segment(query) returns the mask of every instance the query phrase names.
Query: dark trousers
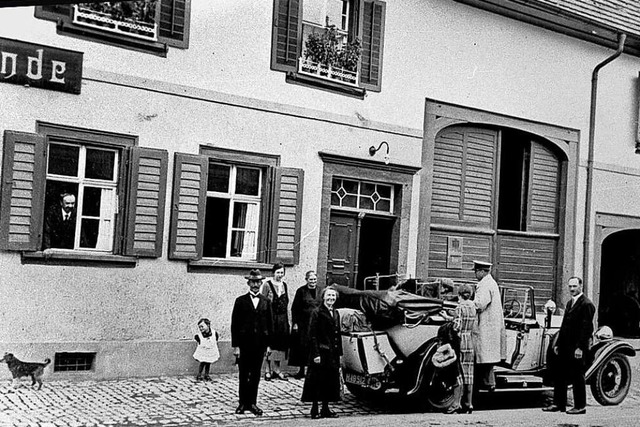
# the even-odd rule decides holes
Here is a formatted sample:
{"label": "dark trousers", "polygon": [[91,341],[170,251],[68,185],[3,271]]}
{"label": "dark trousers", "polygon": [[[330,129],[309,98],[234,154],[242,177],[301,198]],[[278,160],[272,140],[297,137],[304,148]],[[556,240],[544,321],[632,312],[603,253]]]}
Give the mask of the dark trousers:
{"label": "dark trousers", "polygon": [[248,406],[256,403],[259,383],[260,379],[262,362],[264,357],[266,348],[252,347],[240,347],[240,357],[238,361],[239,373],[239,403],[243,405]]}
{"label": "dark trousers", "polygon": [[572,354],[566,355],[561,354],[558,366],[555,373],[554,394],[554,404],[561,408],[566,408],[567,398],[567,385],[571,384],[573,388],[574,407],[578,409],[586,408],[585,360],[584,359],[585,355],[580,359],[576,359],[572,351],[569,352]]}
{"label": "dark trousers", "polygon": [[477,363],[475,366],[475,372],[474,376],[478,379],[475,383],[476,387],[480,389],[486,389],[491,388],[496,386],[496,383],[494,371],[494,363],[489,363],[481,364]]}

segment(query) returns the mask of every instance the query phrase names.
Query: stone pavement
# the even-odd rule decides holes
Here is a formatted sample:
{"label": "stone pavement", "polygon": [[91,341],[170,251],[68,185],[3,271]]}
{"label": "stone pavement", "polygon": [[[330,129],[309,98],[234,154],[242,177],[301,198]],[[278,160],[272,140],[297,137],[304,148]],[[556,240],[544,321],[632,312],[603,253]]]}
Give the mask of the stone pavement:
{"label": "stone pavement", "polygon": [[[309,405],[299,401],[302,391],[303,380],[291,379],[287,381],[260,381],[259,404],[264,411],[263,417],[258,418],[251,414],[237,415],[233,412],[237,404],[237,374],[213,374],[211,382],[196,382],[193,377],[138,378],[100,381],[59,381],[45,382],[41,390],[34,390],[27,386],[29,382],[23,379],[20,388],[13,389],[9,380],[0,384],[0,426],[32,426],[36,427],[81,426],[207,426],[230,424],[274,424],[287,420],[308,418]],[[377,404],[357,400],[346,391],[344,400],[331,406],[341,417],[412,412],[416,409],[412,407],[402,408],[402,400],[392,395]],[[640,355],[631,359],[632,372],[632,386],[629,394],[619,408],[623,410],[640,407]],[[588,406],[599,406],[588,391]],[[444,414],[431,414],[441,424]],[[522,399],[510,407],[520,407]],[[487,410],[501,409],[500,405]],[[340,418],[337,423],[345,422]]]}
{"label": "stone pavement", "polygon": [[[23,379],[21,386],[13,390],[9,381],[0,385],[0,426],[31,426],[44,427],[67,426],[169,426],[234,424],[243,420],[250,421],[287,419],[307,416],[310,406],[300,402],[303,380],[292,379],[288,381],[261,381],[258,402],[265,414],[259,420],[251,413],[236,415],[234,411],[237,405],[237,374],[218,374],[213,376],[211,382],[196,382],[193,377],[136,378],[119,380],[71,382],[67,381],[45,382],[41,390],[34,390],[27,386],[30,382]],[[341,415],[375,414],[379,411],[357,401],[347,392],[344,401],[331,407]]]}

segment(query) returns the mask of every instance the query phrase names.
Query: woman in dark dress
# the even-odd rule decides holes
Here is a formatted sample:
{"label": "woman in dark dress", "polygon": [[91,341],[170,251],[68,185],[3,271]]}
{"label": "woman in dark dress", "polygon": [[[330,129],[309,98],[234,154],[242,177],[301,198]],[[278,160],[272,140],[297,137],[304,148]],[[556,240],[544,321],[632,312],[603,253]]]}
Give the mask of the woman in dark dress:
{"label": "woman in dark dress", "polygon": [[[342,344],[339,315],[334,305],[339,293],[330,286],[323,290],[322,295],[323,303],[312,313],[309,326],[310,347],[309,352],[309,366],[303,388],[301,401],[306,402],[312,402],[311,418],[336,418],[337,414],[329,409],[328,402],[341,401],[340,360],[342,353]],[[318,401],[322,401],[322,409],[318,411]]]}
{"label": "woman in dark dress", "polygon": [[281,263],[275,263],[272,269],[273,277],[262,284],[261,293],[271,301],[272,315],[273,334],[271,338],[271,354],[265,356],[264,367],[264,372],[265,380],[278,379],[283,380],[287,380],[286,376],[282,373],[281,368],[282,362],[286,359],[286,355],[289,345],[290,327],[289,322],[288,309],[289,299],[287,286],[283,279],[285,275],[285,266]]}
{"label": "woman in dark dress", "polygon": [[293,377],[299,379],[304,378],[305,372],[305,367],[308,361],[309,343],[308,329],[311,313],[321,304],[320,293],[321,289],[317,288],[317,276],[315,271],[311,270],[305,274],[306,285],[302,286],[297,290],[291,307],[292,335],[290,342],[289,365],[299,367],[299,372]]}

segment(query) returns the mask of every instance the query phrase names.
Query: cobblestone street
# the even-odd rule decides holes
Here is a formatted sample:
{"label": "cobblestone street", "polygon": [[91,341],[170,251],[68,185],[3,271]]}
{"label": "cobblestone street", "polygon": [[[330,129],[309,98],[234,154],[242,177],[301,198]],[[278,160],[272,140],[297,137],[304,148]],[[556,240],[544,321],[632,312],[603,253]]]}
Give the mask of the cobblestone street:
{"label": "cobblestone street", "polygon": [[[63,381],[46,382],[40,391],[30,389],[26,380],[15,390],[8,381],[0,385],[0,425],[45,427],[68,426],[165,426],[240,424],[254,423],[288,424],[295,419],[303,423],[307,422],[309,405],[300,402],[303,381],[292,379],[288,381],[260,381],[259,404],[264,410],[264,417],[258,418],[251,414],[237,415],[233,412],[237,404],[237,374],[219,374],[214,376],[212,382],[196,382],[193,377],[169,377],[77,382]],[[509,425],[486,417],[500,419],[501,413],[509,417],[515,407],[523,406],[534,417],[542,415],[539,411],[540,401],[532,401],[527,397],[515,397],[511,403],[499,398],[497,403],[466,416],[454,417],[436,413],[414,415],[426,423],[442,425],[474,422],[491,425]],[[400,401],[392,395],[386,400],[375,405],[357,400],[347,392],[343,401],[331,407],[342,417],[349,417],[348,425],[361,424],[364,416],[397,414],[401,418],[411,418],[406,413],[415,409],[403,408]],[[577,422],[584,422],[592,417],[640,416],[640,355],[631,359],[633,373],[632,389],[620,407],[603,407],[597,404],[588,391],[589,418],[571,419]],[[316,421],[320,426],[346,422],[341,419]],[[613,425],[600,419],[598,423],[589,425]]]}

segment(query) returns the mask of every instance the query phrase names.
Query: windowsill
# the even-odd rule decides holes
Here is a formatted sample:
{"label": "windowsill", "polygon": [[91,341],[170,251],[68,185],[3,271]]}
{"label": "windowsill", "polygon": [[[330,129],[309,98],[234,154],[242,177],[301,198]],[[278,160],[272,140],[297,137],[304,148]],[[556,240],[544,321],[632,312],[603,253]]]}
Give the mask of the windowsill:
{"label": "windowsill", "polygon": [[22,252],[22,263],[62,264],[66,265],[89,264],[108,264],[126,267],[133,267],[137,265],[138,259],[134,257],[110,254],[84,252],[78,251],[50,249],[44,251],[28,252]]}
{"label": "windowsill", "polygon": [[251,269],[271,269],[272,265],[271,264],[254,261],[219,259],[200,259],[202,260],[189,261],[187,266],[191,269],[209,269],[213,268],[236,269],[244,269],[242,270]]}
{"label": "windowsill", "polygon": [[157,42],[142,40],[105,32],[95,29],[87,28],[69,23],[61,22],[57,26],[57,30],[58,34],[71,36],[91,41],[102,42],[113,46],[135,50],[141,52],[157,55],[163,57],[167,56],[168,49],[166,44]]}
{"label": "windowsill", "polygon": [[364,99],[366,92],[366,90],[362,88],[344,85],[315,77],[294,72],[287,72],[285,80],[286,82],[291,83],[318,88],[324,90],[335,93],[339,93],[360,99]]}

